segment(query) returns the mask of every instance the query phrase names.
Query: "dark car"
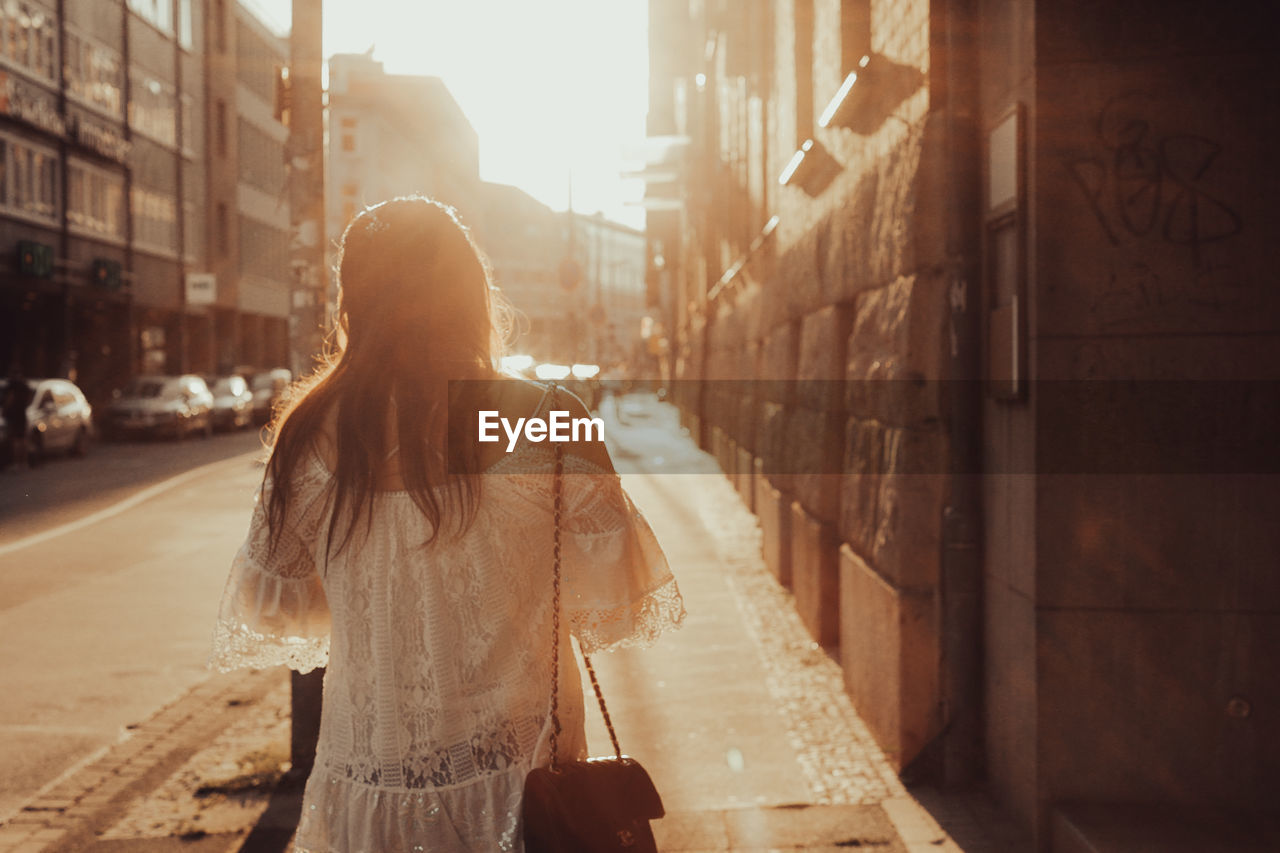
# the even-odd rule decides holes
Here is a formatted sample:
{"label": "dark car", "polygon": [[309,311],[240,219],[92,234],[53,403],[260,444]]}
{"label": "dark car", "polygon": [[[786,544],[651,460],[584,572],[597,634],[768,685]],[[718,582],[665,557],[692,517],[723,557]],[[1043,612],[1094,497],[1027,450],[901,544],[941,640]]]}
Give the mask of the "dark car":
{"label": "dark car", "polygon": [[184,437],[194,432],[209,436],[213,429],[213,398],[203,378],[197,375],[188,374],[179,376],[143,376],[135,378],[113,401],[108,410],[106,429],[109,436],[115,438],[137,435]]}
{"label": "dark car", "polygon": [[250,385],[253,396],[253,414],[256,422],[264,423],[270,419],[276,403],[292,380],[292,373],[286,368],[276,368],[253,375]]}
{"label": "dark car", "polygon": [[[27,410],[27,445],[32,458],[36,460],[55,452],[65,452],[82,456],[87,450],[93,434],[92,409],[81,390],[71,381],[64,379],[24,379],[34,392]],[[8,453],[9,428],[0,415],[0,441],[4,446],[4,453]],[[0,380],[0,398],[5,394],[8,380]]]}
{"label": "dark car", "polygon": [[252,422],[254,397],[243,377],[236,375],[216,377],[205,377],[213,398],[213,422],[215,429],[234,430],[244,428]]}

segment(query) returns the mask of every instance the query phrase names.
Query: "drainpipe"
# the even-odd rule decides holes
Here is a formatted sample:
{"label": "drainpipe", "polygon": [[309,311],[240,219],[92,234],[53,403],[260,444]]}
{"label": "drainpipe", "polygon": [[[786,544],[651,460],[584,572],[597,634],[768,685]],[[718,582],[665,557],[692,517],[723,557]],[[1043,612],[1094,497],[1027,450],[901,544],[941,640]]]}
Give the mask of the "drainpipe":
{"label": "drainpipe", "polygon": [[941,72],[934,80],[935,99],[942,85],[943,146],[947,156],[945,217],[949,313],[949,356],[946,366],[950,466],[942,535],[941,598],[942,699],[944,712],[943,783],[952,786],[973,782],[983,776],[981,485],[981,433],[980,280],[980,138],[978,132],[977,0],[949,0],[935,4],[934,26],[940,30],[934,46]]}

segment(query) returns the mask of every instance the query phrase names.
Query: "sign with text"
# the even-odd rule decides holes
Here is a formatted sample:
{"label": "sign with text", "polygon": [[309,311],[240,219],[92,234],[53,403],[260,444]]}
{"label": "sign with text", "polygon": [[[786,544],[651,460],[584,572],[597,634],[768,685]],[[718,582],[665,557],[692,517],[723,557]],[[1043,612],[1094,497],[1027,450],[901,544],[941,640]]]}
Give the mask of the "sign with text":
{"label": "sign with text", "polygon": [[191,305],[210,305],[216,301],[216,275],[212,273],[187,273],[186,278],[186,304]]}

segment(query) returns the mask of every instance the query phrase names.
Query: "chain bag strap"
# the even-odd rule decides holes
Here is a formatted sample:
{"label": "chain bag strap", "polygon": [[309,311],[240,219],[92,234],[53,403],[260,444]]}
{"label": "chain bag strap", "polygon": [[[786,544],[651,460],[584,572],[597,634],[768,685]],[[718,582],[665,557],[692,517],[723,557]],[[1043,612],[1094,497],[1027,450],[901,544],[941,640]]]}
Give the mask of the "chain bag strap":
{"label": "chain bag strap", "polygon": [[[553,481],[553,566],[552,690],[551,707],[552,728],[550,741],[552,770],[558,769],[558,736],[561,730],[558,714],[559,674],[559,647],[561,608],[561,568],[563,493],[563,446],[556,442],[554,447],[555,459]],[[584,653],[583,658],[594,692],[612,744],[615,756],[620,760],[624,757],[596,674],[588,655]],[[557,389],[553,386],[551,402],[553,410],[557,400]]]}
{"label": "chain bag strap", "polygon": [[[645,769],[634,759],[623,754],[595,672],[588,655],[582,655],[614,749],[614,756],[559,763],[558,740],[562,730],[559,717],[559,649],[561,614],[564,455],[561,443],[554,443],[555,461],[553,472],[553,554],[552,683],[550,710],[550,767],[533,769],[526,778],[522,806],[523,830],[526,853],[596,853],[600,851],[632,851],[636,853],[656,853],[656,845],[649,822],[665,814],[660,797]],[[558,386],[551,385],[551,408],[554,412],[558,399]]]}

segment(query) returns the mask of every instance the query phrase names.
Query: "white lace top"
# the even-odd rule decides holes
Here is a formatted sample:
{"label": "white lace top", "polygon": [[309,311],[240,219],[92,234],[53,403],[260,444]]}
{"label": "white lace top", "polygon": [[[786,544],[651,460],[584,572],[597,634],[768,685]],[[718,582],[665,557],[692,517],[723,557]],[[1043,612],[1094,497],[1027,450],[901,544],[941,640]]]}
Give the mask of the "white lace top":
{"label": "white lace top", "polygon": [[[552,579],[552,458],[549,446],[524,444],[482,476],[479,512],[467,533],[423,547],[431,526],[406,492],[376,493],[372,531],[325,558],[331,475],[316,455],[298,477],[285,526],[269,555],[265,508],[270,482],[260,491],[247,539],[236,556],[221,604],[211,665],[220,670],[285,664],[301,672],[327,665],[316,764],[307,784],[295,850],[304,853],[380,853],[384,851],[521,850],[519,807],[524,778],[531,767],[548,764]],[[581,681],[568,639],[571,631],[587,654],[629,643],[647,644],[684,618],[683,602],[664,556],[647,522],[622,489],[618,475],[566,454],[562,534],[561,756],[585,756]]]}

